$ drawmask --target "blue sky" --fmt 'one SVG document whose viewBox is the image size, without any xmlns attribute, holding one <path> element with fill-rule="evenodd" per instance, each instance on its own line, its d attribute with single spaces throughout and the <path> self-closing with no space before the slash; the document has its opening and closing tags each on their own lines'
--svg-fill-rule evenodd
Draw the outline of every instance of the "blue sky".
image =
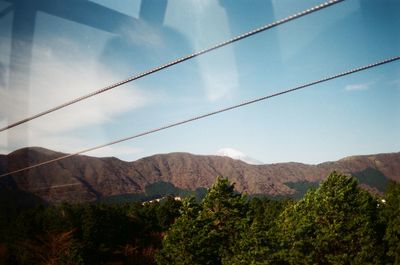
<svg viewBox="0 0 400 265">
<path fill-rule="evenodd" d="M 73 152 L 234 104 L 255 97 L 266 95 L 323 77 L 400 54 L 400 1 L 347 0 L 336 5 L 157 73 L 5 132 L 0 132 L 0 153 L 7 153 L 25 146 L 40 146 L 64 152 Z M 272 1 L 183 0 L 161 1 L 116 1 L 96 0 L 71 8 L 73 16 L 50 2 L 40 7 L 36 13 L 32 42 L 26 41 L 25 30 L 14 36 L 23 51 L 31 51 L 31 57 L 11 56 L 14 10 L 0 17 L 0 125 L 4 125 L 161 64 L 318 4 L 323 1 L 276 0 Z M 400 63 L 396 62 L 212 117 L 90 153 L 97 156 L 115 156 L 128 161 L 157 153 L 184 152 L 199 154 L 214 154 L 222 148 L 232 148 L 265 163 L 293 161 L 316 163 L 352 155 L 400 151 Z M 11 1 L 0 1 L 0 11 L 14 5 Z M 30 7 L 17 7 L 23 16 Z M 30 22 L 21 21 L 22 28 Z"/>
</svg>

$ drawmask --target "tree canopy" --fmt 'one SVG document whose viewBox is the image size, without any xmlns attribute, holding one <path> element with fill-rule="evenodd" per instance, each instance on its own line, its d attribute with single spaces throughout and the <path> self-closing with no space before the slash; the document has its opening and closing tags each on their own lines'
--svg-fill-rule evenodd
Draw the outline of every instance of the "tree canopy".
<svg viewBox="0 0 400 265">
<path fill-rule="evenodd" d="M 300 201 L 276 201 L 264 199 L 249 199 L 235 192 L 234 187 L 227 179 L 218 178 L 203 201 L 199 204 L 192 200 L 185 200 L 181 214 L 165 235 L 162 249 L 159 253 L 157 260 L 159 264 L 381 264 L 386 261 L 397 264 L 399 259 L 400 217 L 399 210 L 400 200 L 398 184 L 386 196 L 386 204 L 382 207 L 381 199 L 372 195 L 359 187 L 357 179 L 334 172 L 317 188 L 310 190 Z"/>
<path fill-rule="evenodd" d="M 192 197 L 185 198 L 182 202 L 171 197 L 167 197 L 158 202 L 110 204 L 98 203 L 75 205 L 65 204 L 12 211 L 12 215 L 7 215 L 8 205 L 0 213 L 0 263 L 20 265 L 29 264 L 157 264 L 162 265 L 179 264 L 235 264 L 396 264 L 400 264 L 400 184 L 392 183 L 383 197 L 371 194 L 360 188 L 358 181 L 352 177 L 333 172 L 319 186 L 308 191 L 302 199 L 295 201 L 290 199 L 276 200 L 265 198 L 253 198 L 235 191 L 234 185 L 225 178 L 218 177 L 201 202 Z"/>
<path fill-rule="evenodd" d="M 378 216 L 377 200 L 366 191 L 359 188 L 356 179 L 333 172 L 316 190 L 309 191 L 304 198 L 286 209 L 279 218 L 277 233 L 282 245 L 279 253 L 282 263 L 291 264 L 379 264 L 383 256 L 382 242 L 378 233 L 379 227 L 377 222 Z"/>
</svg>

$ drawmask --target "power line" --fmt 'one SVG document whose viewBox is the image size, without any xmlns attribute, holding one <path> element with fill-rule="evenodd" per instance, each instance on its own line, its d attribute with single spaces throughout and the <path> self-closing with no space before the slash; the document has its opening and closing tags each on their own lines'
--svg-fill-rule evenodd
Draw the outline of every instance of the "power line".
<svg viewBox="0 0 400 265">
<path fill-rule="evenodd" d="M 55 111 L 89 98 L 107 91 L 133 81 L 152 74 L 196 57 L 233 43 L 259 33 L 270 29 L 290 21 L 312 13 L 333 5 L 341 2 L 345 0 L 331 0 L 287 17 L 255 29 L 220 43 L 213 46 L 174 60 L 167 63 L 146 71 L 130 77 L 126 79 L 85 95 L 49 109 L 1 128 L 0 127 L 0 132 L 4 131 L 22 124 L 48 114 Z"/>
<path fill-rule="evenodd" d="M 320 79 L 301 85 L 269 95 L 257 98 L 242 102 L 242 103 L 223 108 L 212 112 L 196 116 L 188 119 L 173 123 L 157 128 L 142 132 L 138 134 L 120 139 L 104 144 L 96 146 L 91 148 L 85 149 L 75 153 L 69 154 L 53 159 L 46 161 L 30 166 L 17 170 L 0 175 L 2 177 L 38 167 L 44 165 L 88 152 L 129 140 L 137 138 L 184 124 L 211 116 L 234 109 L 261 101 L 288 93 L 331 80 L 365 70 L 399 60 L 400 56 L 390 58 L 367 65 L 356 68 Z"/>
<path fill-rule="evenodd" d="M 50 186 L 48 187 L 44 187 L 35 189 L 32 191 L 38 191 L 51 189 L 58 188 L 70 187 L 71 186 L 82 185 L 81 181 L 76 183 L 64 184 Z"/>
</svg>

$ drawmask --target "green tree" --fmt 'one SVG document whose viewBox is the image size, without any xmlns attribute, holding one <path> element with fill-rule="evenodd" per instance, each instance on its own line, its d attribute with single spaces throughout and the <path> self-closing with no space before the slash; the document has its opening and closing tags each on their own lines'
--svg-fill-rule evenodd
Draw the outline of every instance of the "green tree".
<svg viewBox="0 0 400 265">
<path fill-rule="evenodd" d="M 387 256 L 387 263 L 392 264 L 400 264 L 400 183 L 392 183 L 384 197 L 384 201 L 381 202 L 383 211 L 384 218 L 386 225 L 386 231 L 384 237 L 385 244 L 387 248 L 386 254 Z"/>
<path fill-rule="evenodd" d="M 166 198 L 162 200 L 157 210 L 156 216 L 157 215 L 158 224 L 162 230 L 166 230 L 174 223 L 175 219 L 179 216 L 179 212 L 180 208 L 182 205 L 181 201 L 176 200 L 171 196 L 167 196 Z"/>
<path fill-rule="evenodd" d="M 245 265 L 252 264 L 279 264 L 275 259 L 274 254 L 279 248 L 277 235 L 276 234 L 276 220 L 284 209 L 294 202 L 290 200 L 272 200 L 265 198 L 261 199 L 257 198 L 253 198 L 249 203 L 245 225 L 247 226 L 239 232 L 241 233 L 238 241 L 234 246 L 235 248 L 234 253 L 231 258 L 230 264 L 241 264 Z"/>
<path fill-rule="evenodd" d="M 193 198 L 184 200 L 181 215 L 171 227 L 164 238 L 163 243 L 163 248 L 158 255 L 157 260 L 159 264 L 211 264 L 215 265 L 222 264 L 231 264 L 230 261 L 233 254 L 234 246 L 238 241 L 239 232 L 244 223 L 247 212 L 245 198 L 234 191 L 234 185 L 230 184 L 228 180 L 223 178 L 217 178 L 216 182 L 210 189 L 202 203 L 199 206 Z"/>
<path fill-rule="evenodd" d="M 303 199 L 286 209 L 280 217 L 278 228 L 278 236 L 281 240 L 281 250 L 277 252 L 281 264 L 380 264 L 383 255 L 377 221 L 378 215 L 377 200 L 367 192 L 359 188 L 356 179 L 333 172 L 319 188 L 308 192 Z"/>
<path fill-rule="evenodd" d="M 208 244 L 213 245 L 212 250 L 216 252 L 215 259 L 212 264 L 230 264 L 233 256 L 237 248 L 237 244 L 241 239 L 242 233 L 248 226 L 246 216 L 247 218 L 248 205 L 245 197 L 234 190 L 234 184 L 230 184 L 227 178 L 217 178 L 217 181 L 209 191 L 202 203 L 202 210 L 199 217 L 206 222 L 210 230 Z"/>
<path fill-rule="evenodd" d="M 184 199 L 181 211 L 181 215 L 171 227 L 168 231 L 163 240 L 163 249 L 157 254 L 157 264 L 200 264 L 197 258 L 195 238 L 201 228 L 197 218 L 200 207 L 193 198 Z"/>
<path fill-rule="evenodd" d="M 101 205 L 91 204 L 84 207 L 82 214 L 80 228 L 80 239 L 83 243 L 83 256 L 86 264 L 98 264 L 102 261 L 113 259 L 116 251 L 119 250 L 119 247 L 124 245 L 129 241 L 132 236 L 131 223 L 128 217 L 122 208 L 117 205 Z"/>
</svg>

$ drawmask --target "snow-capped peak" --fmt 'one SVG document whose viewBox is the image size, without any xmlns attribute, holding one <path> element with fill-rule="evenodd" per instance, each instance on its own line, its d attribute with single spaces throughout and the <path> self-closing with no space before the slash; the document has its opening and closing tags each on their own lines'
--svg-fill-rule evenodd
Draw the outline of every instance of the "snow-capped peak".
<svg viewBox="0 0 400 265">
<path fill-rule="evenodd" d="M 232 148 L 223 148 L 219 150 L 218 150 L 216 154 L 218 156 L 224 156 L 229 157 L 233 159 L 240 160 L 246 163 L 254 165 L 259 165 L 263 164 L 262 162 L 250 157 L 246 155 L 240 151 Z"/>
</svg>

